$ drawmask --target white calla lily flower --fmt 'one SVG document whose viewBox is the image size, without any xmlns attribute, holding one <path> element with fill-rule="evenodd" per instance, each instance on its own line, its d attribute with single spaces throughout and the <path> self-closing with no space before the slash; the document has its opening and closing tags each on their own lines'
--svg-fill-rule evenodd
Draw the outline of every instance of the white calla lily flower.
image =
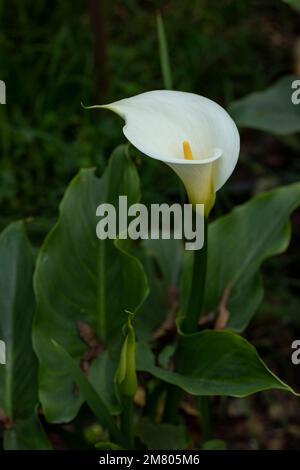
<svg viewBox="0 0 300 470">
<path fill-rule="evenodd" d="M 238 160 L 240 145 L 239 133 L 233 120 L 223 108 L 209 99 L 192 93 L 162 90 L 157 90 L 144 93 L 103 106 L 94 106 L 112 110 L 125 120 L 123 131 L 126 137 L 136 148 L 149 157 L 163 161 L 173 169 L 181 179 L 186 188 L 191 204 L 205 204 L 205 212 L 207 216 L 215 202 L 215 192 L 223 186 L 233 171 Z"/>
</svg>

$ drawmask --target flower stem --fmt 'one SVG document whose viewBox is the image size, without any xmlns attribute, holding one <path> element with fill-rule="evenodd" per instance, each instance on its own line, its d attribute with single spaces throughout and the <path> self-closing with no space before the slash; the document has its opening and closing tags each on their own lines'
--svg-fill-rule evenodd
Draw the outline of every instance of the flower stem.
<svg viewBox="0 0 300 470">
<path fill-rule="evenodd" d="M 208 222 L 206 217 L 204 223 L 204 244 L 201 250 L 194 251 L 194 255 L 192 273 L 192 279 L 187 311 L 181 325 L 181 329 L 184 334 L 191 334 L 197 332 L 199 318 L 203 312 L 203 306 L 205 290 L 207 263 L 207 248 Z M 165 421 L 175 423 L 178 419 L 178 411 L 182 393 L 181 389 L 175 386 L 170 386 L 167 395 L 165 406 L 164 417 Z M 202 420 L 205 435 L 211 435 L 211 417 L 209 407 L 209 402 L 207 397 L 200 397 L 201 408 Z M 184 373 L 185 364 L 186 362 L 184 350 L 180 337 L 175 355 L 175 362 L 176 370 L 180 373 Z"/>
<path fill-rule="evenodd" d="M 178 410 L 181 398 L 182 392 L 182 390 L 178 387 L 173 385 L 169 385 L 167 391 L 167 395 L 165 401 L 165 407 L 163 417 L 163 421 L 174 424 L 178 423 Z"/>
<path fill-rule="evenodd" d="M 212 417 L 211 415 L 210 398 L 207 396 L 200 396 L 197 398 L 198 406 L 201 415 L 202 435 L 203 441 L 206 441 L 212 439 L 213 435 Z"/>
<path fill-rule="evenodd" d="M 156 422 L 158 410 L 159 400 L 161 399 L 162 395 L 165 391 L 165 387 L 163 382 L 159 381 L 155 386 L 152 392 L 147 394 L 147 397 L 145 406 L 143 411 L 143 415 L 149 417 L 154 422 Z"/>
<path fill-rule="evenodd" d="M 204 244 L 201 250 L 194 251 L 194 255 L 192 277 L 192 281 L 190 291 L 190 296 L 189 296 L 187 312 L 181 326 L 182 331 L 187 334 L 195 333 L 197 330 L 199 318 L 202 313 L 205 289 L 207 262 L 207 247 L 208 245 L 207 240 L 208 226 L 207 217 L 204 220 Z"/>
<path fill-rule="evenodd" d="M 123 409 L 120 417 L 121 421 L 120 423 L 121 427 L 121 431 L 123 435 L 123 439 L 127 449 L 130 450 L 134 449 L 134 440 L 133 417 L 133 409 L 134 407 L 133 402 L 133 398 L 128 396 L 124 396 L 123 401 Z"/>
</svg>

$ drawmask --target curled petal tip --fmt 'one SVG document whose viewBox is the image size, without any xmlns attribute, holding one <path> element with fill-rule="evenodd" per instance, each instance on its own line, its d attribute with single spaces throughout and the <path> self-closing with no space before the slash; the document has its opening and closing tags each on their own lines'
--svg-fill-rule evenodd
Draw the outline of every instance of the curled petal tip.
<svg viewBox="0 0 300 470">
<path fill-rule="evenodd" d="M 235 123 L 226 111 L 216 103 L 202 96 L 190 93 L 167 90 L 155 90 L 106 105 L 88 107 L 92 108 L 103 108 L 112 110 L 125 120 L 123 131 L 129 142 L 147 156 L 163 161 L 174 169 L 185 185 L 191 201 L 200 204 L 207 200 L 208 208 L 213 204 L 215 192 L 223 186 L 233 171 L 239 157 L 239 134 Z"/>
</svg>

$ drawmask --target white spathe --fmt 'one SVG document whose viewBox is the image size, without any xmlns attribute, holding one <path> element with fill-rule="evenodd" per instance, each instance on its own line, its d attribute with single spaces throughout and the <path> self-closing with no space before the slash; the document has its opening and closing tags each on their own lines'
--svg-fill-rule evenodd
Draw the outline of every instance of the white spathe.
<svg viewBox="0 0 300 470">
<path fill-rule="evenodd" d="M 208 206 L 206 212 L 210 210 L 214 202 L 215 192 L 223 186 L 233 171 L 238 159 L 240 147 L 239 133 L 234 122 L 226 111 L 216 103 L 209 99 L 192 93 L 162 90 L 148 92 L 99 107 L 109 109 L 115 112 L 125 120 L 124 134 L 133 145 L 147 156 L 163 161 L 171 167 L 183 181 L 192 204 L 203 203 Z M 194 159 L 188 160 L 184 158 L 183 145 L 184 141 L 188 142 Z"/>
</svg>

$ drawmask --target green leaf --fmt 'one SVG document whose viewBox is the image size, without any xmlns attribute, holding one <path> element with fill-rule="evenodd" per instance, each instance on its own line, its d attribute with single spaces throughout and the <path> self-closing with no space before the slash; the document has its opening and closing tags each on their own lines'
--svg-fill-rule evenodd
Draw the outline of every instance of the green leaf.
<svg viewBox="0 0 300 470">
<path fill-rule="evenodd" d="M 183 248 L 181 240 L 172 239 L 168 240 L 160 239 L 149 239 L 142 242 L 143 251 L 139 254 L 147 275 L 149 286 L 149 294 L 134 321 L 135 329 L 137 336 L 140 340 L 146 340 L 150 339 L 152 335 L 160 326 L 172 310 L 176 310 L 176 303 L 178 299 L 176 298 L 178 281 L 181 271 L 183 259 Z"/>
<path fill-rule="evenodd" d="M 292 389 L 273 374 L 260 358 L 254 347 L 239 335 L 231 331 L 207 330 L 196 334 L 182 336 L 182 346 L 185 352 L 185 370 L 182 374 L 157 367 L 152 352 L 145 343 L 139 343 L 137 351 L 137 370 L 151 373 L 158 378 L 171 384 L 176 385 L 192 395 L 200 395 L 204 396 L 217 395 L 243 397 L 259 391 L 271 389 L 282 389 L 294 393 Z"/>
<path fill-rule="evenodd" d="M 86 402 L 99 420 L 101 424 L 107 428 L 110 433 L 112 438 L 118 442 L 121 442 L 122 438 L 121 434 L 114 421 L 110 413 L 110 412 L 102 398 L 95 390 L 83 373 L 78 365 L 66 351 L 52 339 L 52 343 L 61 361 L 63 362 L 78 386 Z"/>
<path fill-rule="evenodd" d="M 125 450 L 125 449 L 121 447 L 114 443 L 110 442 L 106 441 L 108 442 L 100 442 L 95 445 L 95 446 L 97 450 Z"/>
<path fill-rule="evenodd" d="M 12 429 L 6 430 L 4 434 L 4 448 L 7 450 L 51 450 L 52 448 L 47 438 L 44 430 L 40 422 L 38 417 L 37 408 L 33 412 L 28 418 L 16 420 L 15 425 Z"/>
<path fill-rule="evenodd" d="M 161 350 L 157 359 L 158 360 L 158 364 L 162 366 L 163 368 L 167 368 L 170 361 L 174 355 L 176 351 L 176 344 L 174 343 L 170 344 L 168 344 L 164 346 L 162 350 Z"/>
<path fill-rule="evenodd" d="M 164 84 L 165 89 L 172 90 L 173 86 L 172 81 L 172 75 L 171 71 L 169 54 L 167 41 L 162 17 L 160 13 L 158 13 L 156 19 L 157 17 L 157 33 L 159 45 L 160 59 L 161 68 Z"/>
<path fill-rule="evenodd" d="M 147 417 L 142 417 L 139 421 L 136 430 L 136 434 L 142 442 L 146 445 L 149 450 L 179 450 L 186 449 L 188 443 L 187 438 L 186 431 L 184 426 L 178 426 L 170 424 L 165 423 L 159 424 L 154 423 Z"/>
<path fill-rule="evenodd" d="M 264 91 L 253 93 L 243 98 L 232 103 L 229 108 L 229 112 L 236 123 L 240 127 L 246 127 L 269 132 L 273 134 L 282 135 L 286 135 L 300 131 L 300 106 L 292 103 L 291 98 L 292 94 L 295 90 L 292 89 L 292 82 L 300 77 L 292 76 L 288 76 L 281 79 L 273 85 Z"/>
<path fill-rule="evenodd" d="M 300 0 L 283 0 L 283 2 L 287 4 L 293 8 L 297 11 L 300 12 Z"/>
<path fill-rule="evenodd" d="M 208 267 L 205 297 L 205 311 L 208 312 L 216 309 L 227 287 L 229 296 L 226 307 L 229 312 L 229 318 L 228 327 L 237 331 L 243 331 L 257 309 L 263 297 L 263 288 L 259 269 L 262 263 L 268 258 L 285 251 L 289 243 L 290 237 L 290 229 L 289 216 L 300 204 L 300 182 L 264 193 L 237 207 L 229 214 L 210 224 L 208 236 Z"/>
<path fill-rule="evenodd" d="M 122 337 L 122 327 L 128 318 L 124 310 L 136 311 L 143 301 L 147 293 L 147 282 L 141 263 L 129 251 L 129 240 L 99 240 L 96 235 L 97 216 L 96 209 L 100 203 L 110 203 L 114 205 L 118 216 L 119 195 L 128 195 L 128 205 L 136 202 L 140 199 L 139 179 L 135 168 L 125 152 L 125 146 L 116 149 L 102 178 L 98 178 L 93 169 L 81 170 L 71 183 L 61 203 L 59 220 L 46 239 L 39 254 L 35 275 L 35 287 L 37 302 L 37 313 L 34 326 L 34 346 L 40 362 L 40 397 L 47 419 L 52 422 L 69 421 L 75 417 L 82 402 L 82 397 L 76 391 L 73 380 L 63 362 L 59 360 L 51 342 L 51 337 L 65 349 L 78 363 L 87 349 L 87 345 L 81 336 L 78 322 L 82 321 L 90 327 L 100 342 L 107 347 L 112 359 L 118 358 L 118 354 L 114 354 L 113 350 Z M 108 375 L 112 380 L 106 387 L 114 388 L 112 373 Z M 112 369 L 116 369 L 118 362 L 113 360 Z"/>
<path fill-rule="evenodd" d="M 6 343 L 6 365 L 0 365 L 0 407 L 12 423 L 12 428 L 4 432 L 4 447 L 8 449 L 46 449 L 51 447 L 39 422 L 36 411 L 38 399 L 37 374 L 37 361 L 32 348 L 31 337 L 32 320 L 35 309 L 35 302 L 32 283 L 32 279 L 35 260 L 32 249 L 26 235 L 23 223 L 19 222 L 9 225 L 0 235 L 0 339 Z"/>
<path fill-rule="evenodd" d="M 119 360 L 120 348 L 117 347 L 112 350 L 105 350 L 96 358 L 92 362 L 88 373 L 89 380 L 98 393 L 109 408 L 111 413 L 115 415 L 119 414 L 121 409 L 120 403 L 115 394 L 115 370 Z"/>
</svg>

